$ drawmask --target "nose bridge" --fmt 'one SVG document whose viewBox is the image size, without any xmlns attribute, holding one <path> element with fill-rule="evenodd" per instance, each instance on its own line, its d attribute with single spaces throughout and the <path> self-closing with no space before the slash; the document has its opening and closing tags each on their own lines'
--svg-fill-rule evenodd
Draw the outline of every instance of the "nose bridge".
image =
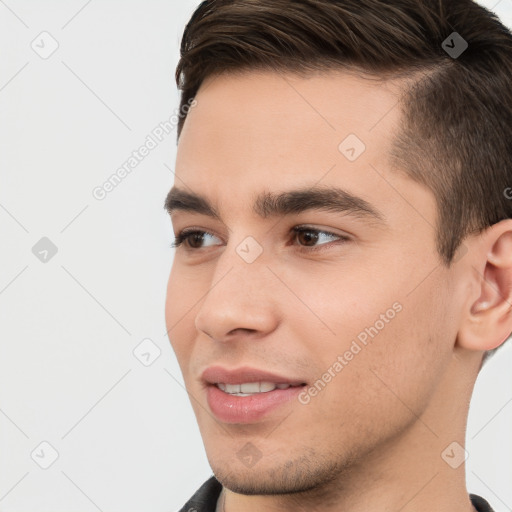
<svg viewBox="0 0 512 512">
<path fill-rule="evenodd" d="M 266 331 L 273 328 L 276 321 L 276 309 L 269 279 L 272 275 L 268 269 L 262 246 L 252 237 L 247 237 L 236 245 L 227 245 L 223 253 L 218 259 L 209 287 L 200 306 L 195 319 L 196 328 L 217 340 L 223 340 L 233 329 L 243 329 L 259 331 Z"/>
</svg>

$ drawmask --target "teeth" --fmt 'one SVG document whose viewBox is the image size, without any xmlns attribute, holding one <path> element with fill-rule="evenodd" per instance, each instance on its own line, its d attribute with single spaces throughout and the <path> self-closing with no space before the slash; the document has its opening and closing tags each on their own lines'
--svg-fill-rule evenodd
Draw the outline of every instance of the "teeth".
<svg viewBox="0 0 512 512">
<path fill-rule="evenodd" d="M 230 394 L 236 394 L 241 392 L 241 388 L 240 384 L 233 384 L 235 385 L 229 384 L 225 384 L 225 392 L 229 393 Z"/>
<path fill-rule="evenodd" d="M 240 385 L 240 392 L 243 393 L 247 394 L 254 393 L 259 393 L 260 391 L 260 383 L 256 382 L 252 382 L 254 383 L 245 383 Z"/>
<path fill-rule="evenodd" d="M 224 392 L 234 395 L 241 396 L 249 396 L 253 394 L 263 393 L 272 391 L 276 389 L 286 389 L 292 386 L 289 384 L 276 384 L 271 382 L 264 381 L 260 382 L 256 382 L 237 384 L 217 383 L 217 387 Z"/>
<path fill-rule="evenodd" d="M 260 392 L 266 392 L 273 391 L 276 387 L 277 386 L 273 383 L 269 382 L 261 382 L 259 383 L 260 387 Z M 279 386 L 278 384 L 277 387 Z"/>
</svg>

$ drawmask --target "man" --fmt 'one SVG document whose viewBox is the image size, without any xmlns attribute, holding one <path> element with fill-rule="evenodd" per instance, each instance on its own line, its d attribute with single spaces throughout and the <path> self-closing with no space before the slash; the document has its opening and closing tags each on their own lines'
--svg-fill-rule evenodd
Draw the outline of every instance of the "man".
<svg viewBox="0 0 512 512">
<path fill-rule="evenodd" d="M 179 122 L 175 184 L 164 205 L 172 217 L 176 251 L 167 290 L 166 319 L 170 340 L 180 365 L 214 475 L 181 510 L 202 512 L 305 511 L 483 512 L 492 510 L 483 498 L 467 494 L 465 481 L 464 444 L 468 408 L 474 383 L 485 357 L 500 346 L 512 332 L 512 204 L 509 193 L 512 180 L 512 36 L 493 14 L 470 0 L 212 0 L 199 5 L 185 31 L 176 75 L 184 106 L 196 101 Z"/>
</svg>

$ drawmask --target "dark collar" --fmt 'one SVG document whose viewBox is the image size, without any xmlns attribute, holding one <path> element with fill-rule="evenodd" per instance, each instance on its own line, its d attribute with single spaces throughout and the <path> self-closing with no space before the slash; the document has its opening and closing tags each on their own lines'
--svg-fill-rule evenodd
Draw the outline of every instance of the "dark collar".
<svg viewBox="0 0 512 512">
<path fill-rule="evenodd" d="M 476 509 L 479 512 L 494 512 L 487 501 L 481 497 L 473 494 L 470 494 L 470 498 L 473 505 Z"/>
<path fill-rule="evenodd" d="M 222 486 L 213 475 L 211 478 L 204 483 L 187 503 L 183 507 L 179 512 L 190 512 L 192 509 L 195 512 L 215 512 L 217 501 L 222 490 Z"/>
<path fill-rule="evenodd" d="M 188 512 L 191 510 L 195 510 L 195 512 L 215 512 L 217 502 L 222 490 L 222 486 L 214 476 L 213 476 L 205 482 L 179 512 Z M 486 500 L 474 494 L 470 494 L 471 502 L 478 512 L 494 512 Z"/>
</svg>

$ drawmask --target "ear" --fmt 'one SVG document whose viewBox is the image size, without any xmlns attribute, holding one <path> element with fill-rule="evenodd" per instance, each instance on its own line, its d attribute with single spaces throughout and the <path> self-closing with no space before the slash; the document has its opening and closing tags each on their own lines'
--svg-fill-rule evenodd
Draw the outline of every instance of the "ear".
<svg viewBox="0 0 512 512">
<path fill-rule="evenodd" d="M 468 243 L 470 250 L 472 272 L 472 296 L 466 303 L 462 321 L 457 338 L 457 343 L 460 347 L 475 351 L 488 351 L 500 346 L 512 332 L 512 219 L 506 219 L 491 226 L 475 239 Z"/>
</svg>

